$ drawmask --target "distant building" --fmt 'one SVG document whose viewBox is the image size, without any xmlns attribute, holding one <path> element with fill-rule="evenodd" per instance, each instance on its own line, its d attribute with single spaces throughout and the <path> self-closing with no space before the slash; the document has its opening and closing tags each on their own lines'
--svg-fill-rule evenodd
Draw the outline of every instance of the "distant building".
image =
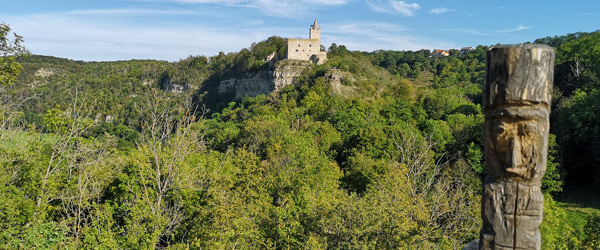
<svg viewBox="0 0 600 250">
<path fill-rule="evenodd" d="M 449 56 L 449 50 L 434 49 L 431 54 L 432 57 L 438 57 Z"/>
<path fill-rule="evenodd" d="M 312 61 L 313 63 L 320 64 L 324 63 L 327 59 L 326 51 L 321 51 L 321 41 L 320 43 L 321 30 L 315 18 L 314 24 L 310 27 L 309 32 L 309 39 L 288 39 L 288 47 L 286 57 L 286 59 Z"/>
<path fill-rule="evenodd" d="M 463 55 L 468 53 L 473 50 L 475 49 L 472 47 L 462 47 L 460 50 L 460 55 Z"/>
</svg>

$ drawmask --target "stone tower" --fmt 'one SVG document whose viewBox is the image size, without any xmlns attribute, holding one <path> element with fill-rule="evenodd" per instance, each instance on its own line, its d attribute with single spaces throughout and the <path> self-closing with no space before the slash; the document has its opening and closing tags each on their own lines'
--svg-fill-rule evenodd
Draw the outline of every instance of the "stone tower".
<svg viewBox="0 0 600 250">
<path fill-rule="evenodd" d="M 320 64 L 324 63 L 327 59 L 326 51 L 321 51 L 321 43 L 320 39 L 321 35 L 321 29 L 318 24 L 315 18 L 314 24 L 310 26 L 309 33 L 309 39 L 288 39 L 288 45 L 286 55 L 286 59 L 296 60 L 311 61 L 314 63 Z"/>
<path fill-rule="evenodd" d="M 320 43 L 321 30 L 319 26 L 318 27 L 317 19 L 315 19 L 314 24 L 310 27 L 309 32 L 309 39 L 316 39 L 320 42 L 318 43 L 319 45 L 322 43 Z"/>
</svg>

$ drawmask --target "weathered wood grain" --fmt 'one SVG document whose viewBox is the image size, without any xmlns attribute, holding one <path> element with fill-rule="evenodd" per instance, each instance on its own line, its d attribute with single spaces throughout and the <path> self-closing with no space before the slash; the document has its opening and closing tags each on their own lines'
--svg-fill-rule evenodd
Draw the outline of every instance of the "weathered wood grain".
<svg viewBox="0 0 600 250">
<path fill-rule="evenodd" d="M 483 226 L 480 232 L 479 249 L 541 249 L 541 237 L 539 229 L 543 213 L 543 196 L 540 189 L 542 179 L 546 171 L 550 108 L 552 91 L 553 72 L 555 53 L 551 47 L 544 45 L 507 45 L 494 47 L 487 52 L 486 67 L 486 80 L 484 88 L 484 107 L 485 111 L 484 146 L 485 159 L 488 167 L 488 175 L 485 180 L 482 197 L 482 213 Z"/>
</svg>

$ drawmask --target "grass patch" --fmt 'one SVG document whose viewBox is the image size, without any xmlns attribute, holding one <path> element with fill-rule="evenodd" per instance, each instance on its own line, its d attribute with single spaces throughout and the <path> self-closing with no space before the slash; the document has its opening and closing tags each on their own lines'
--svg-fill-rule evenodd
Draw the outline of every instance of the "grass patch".
<svg viewBox="0 0 600 250">
<path fill-rule="evenodd" d="M 37 141 L 43 143 L 51 143 L 56 141 L 59 139 L 58 136 L 41 133 L 34 132 L 30 132 L 18 130 L 0 130 L 0 146 L 6 149 L 25 149 L 29 143 L 33 141 Z"/>
<path fill-rule="evenodd" d="M 583 230 L 593 216 L 600 216 L 600 185 L 596 184 L 588 186 L 573 188 L 569 188 L 562 192 L 557 203 L 557 205 L 565 210 L 566 214 L 565 222 L 569 224 L 574 229 L 581 232 L 584 237 L 588 236 Z M 600 249 L 600 245 L 599 247 L 594 249 Z"/>
<path fill-rule="evenodd" d="M 434 74 L 432 72 L 424 71 L 417 77 L 415 78 L 406 78 L 411 81 L 412 84 L 416 87 L 428 87 L 432 85 L 433 83 L 434 78 Z"/>
<path fill-rule="evenodd" d="M 600 217 L 600 189 L 597 184 L 588 186 L 574 187 L 566 188 L 555 200 L 547 194 L 544 209 L 544 219 L 541 226 L 542 238 L 542 249 L 600 249 L 600 228 L 596 225 Z"/>
</svg>

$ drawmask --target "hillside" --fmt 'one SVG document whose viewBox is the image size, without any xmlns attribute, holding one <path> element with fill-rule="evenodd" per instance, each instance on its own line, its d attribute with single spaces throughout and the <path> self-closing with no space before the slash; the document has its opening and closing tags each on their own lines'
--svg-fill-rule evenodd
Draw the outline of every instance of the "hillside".
<svg viewBox="0 0 600 250">
<path fill-rule="evenodd" d="M 38 55 L 19 59 L 23 69 L 16 84 L 1 87 L 4 100 L 0 114 L 0 169 L 5 173 L 0 180 L 0 248 L 201 249 L 241 248 L 246 249 L 458 249 L 479 236 L 481 180 L 487 175 L 483 158 L 481 94 L 487 46 L 479 46 L 464 55 L 453 49 L 448 57 L 430 57 L 429 50 L 356 52 L 334 43 L 328 49 L 328 61 L 321 65 L 308 64 L 294 70 L 293 84 L 286 84 L 271 93 L 243 97 L 222 88 L 223 80 L 237 82 L 277 70 L 264 59 L 274 52 L 281 59 L 285 53 L 285 38 L 271 37 L 239 52 L 210 57 L 194 56 L 175 62 L 154 61 L 84 62 Z M 598 202 L 591 202 L 586 209 L 575 208 L 582 199 L 565 199 L 562 193 L 563 185 L 569 194 L 582 190 L 569 182 L 582 184 L 591 198 L 600 177 L 599 122 L 600 31 L 540 39 L 534 42 L 553 45 L 557 51 L 554 101 L 548 172 L 543 184 L 545 194 L 544 249 L 592 249 L 600 239 L 597 224 L 600 219 Z"/>
</svg>

